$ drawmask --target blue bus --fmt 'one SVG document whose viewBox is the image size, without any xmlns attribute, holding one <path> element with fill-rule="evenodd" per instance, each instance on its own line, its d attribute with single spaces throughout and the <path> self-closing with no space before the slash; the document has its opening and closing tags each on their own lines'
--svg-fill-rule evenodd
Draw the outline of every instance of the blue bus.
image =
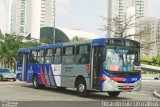
<svg viewBox="0 0 160 107">
<path fill-rule="evenodd" d="M 19 49 L 18 54 L 18 59 L 17 64 L 16 75 L 17 79 L 21 81 L 25 81 L 29 83 L 33 83 L 33 87 L 37 89 L 38 88 L 42 88 L 49 86 L 49 87 L 66 88 L 75 88 L 79 96 L 87 96 L 89 92 L 94 91 L 103 92 L 107 92 L 109 96 L 114 97 L 118 96 L 122 92 L 126 92 L 137 91 L 141 89 L 141 78 L 140 55 L 140 43 L 136 41 L 124 38 L 99 38 L 97 39 L 87 40 L 75 42 L 56 44 L 52 44 L 41 46 L 37 46 L 26 48 Z"/>
</svg>

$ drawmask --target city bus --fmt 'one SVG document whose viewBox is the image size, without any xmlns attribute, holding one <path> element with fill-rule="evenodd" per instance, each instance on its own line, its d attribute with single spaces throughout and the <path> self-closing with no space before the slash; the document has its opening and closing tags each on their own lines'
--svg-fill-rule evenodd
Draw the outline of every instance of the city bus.
<svg viewBox="0 0 160 107">
<path fill-rule="evenodd" d="M 16 78 L 21 81 L 25 81 L 28 83 L 32 83 L 34 88 L 38 89 L 39 88 L 50 87 L 61 88 L 65 89 L 70 88 L 76 89 L 78 95 L 83 97 L 87 96 L 89 92 L 106 92 L 109 96 L 113 97 L 117 97 L 121 92 L 126 92 L 137 91 L 141 89 L 141 78 L 140 55 L 140 43 L 136 41 L 124 38 L 99 38 L 97 39 L 87 40 L 67 43 L 51 44 L 26 48 L 19 49 L 18 54 L 16 74 Z"/>
</svg>

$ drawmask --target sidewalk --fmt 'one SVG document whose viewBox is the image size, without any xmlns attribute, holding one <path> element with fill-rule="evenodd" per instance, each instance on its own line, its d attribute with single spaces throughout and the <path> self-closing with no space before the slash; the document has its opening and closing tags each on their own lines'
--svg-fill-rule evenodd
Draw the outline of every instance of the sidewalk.
<svg viewBox="0 0 160 107">
<path fill-rule="evenodd" d="M 155 90 L 153 94 L 157 97 L 160 98 L 160 90 Z"/>
</svg>

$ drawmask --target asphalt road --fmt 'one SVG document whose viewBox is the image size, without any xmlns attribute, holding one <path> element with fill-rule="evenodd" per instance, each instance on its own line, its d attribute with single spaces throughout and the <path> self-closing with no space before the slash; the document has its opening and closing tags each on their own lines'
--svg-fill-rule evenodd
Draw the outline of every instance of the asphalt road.
<svg viewBox="0 0 160 107">
<path fill-rule="evenodd" d="M 116 101 L 114 100 L 119 101 L 159 101 L 159 99 L 154 96 L 153 93 L 154 90 L 160 90 L 160 80 L 143 80 L 142 83 L 142 90 L 138 92 L 124 92 L 120 94 L 117 98 L 110 98 L 107 93 L 91 93 L 89 97 L 85 98 L 82 98 L 76 95 L 76 92 L 73 90 L 69 90 L 69 89 L 65 91 L 56 89 L 54 88 L 36 89 L 35 89 L 29 84 L 18 82 L 8 82 L 6 81 L 0 82 L 0 100 L 2 101 L 6 100 L 13 101 Z"/>
</svg>

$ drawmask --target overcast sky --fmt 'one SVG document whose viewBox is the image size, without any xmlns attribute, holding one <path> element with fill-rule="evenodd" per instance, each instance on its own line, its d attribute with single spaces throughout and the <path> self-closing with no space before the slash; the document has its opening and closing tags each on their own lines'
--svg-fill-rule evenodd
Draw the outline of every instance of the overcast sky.
<svg viewBox="0 0 160 107">
<path fill-rule="evenodd" d="M 97 30 L 101 27 L 99 26 L 105 23 L 102 20 L 101 16 L 106 16 L 107 14 L 107 0 L 56 0 L 56 26 L 61 27 L 75 29 L 79 29 L 81 30 L 95 33 L 99 35 L 104 35 L 104 32 L 99 30 Z M 0 29 L 4 30 L 7 25 L 8 21 L 8 5 L 10 0 L 0 0 L 0 8 L 1 6 L 0 13 Z M 148 5 L 148 16 L 160 17 L 160 0 L 149 0 Z"/>
</svg>

